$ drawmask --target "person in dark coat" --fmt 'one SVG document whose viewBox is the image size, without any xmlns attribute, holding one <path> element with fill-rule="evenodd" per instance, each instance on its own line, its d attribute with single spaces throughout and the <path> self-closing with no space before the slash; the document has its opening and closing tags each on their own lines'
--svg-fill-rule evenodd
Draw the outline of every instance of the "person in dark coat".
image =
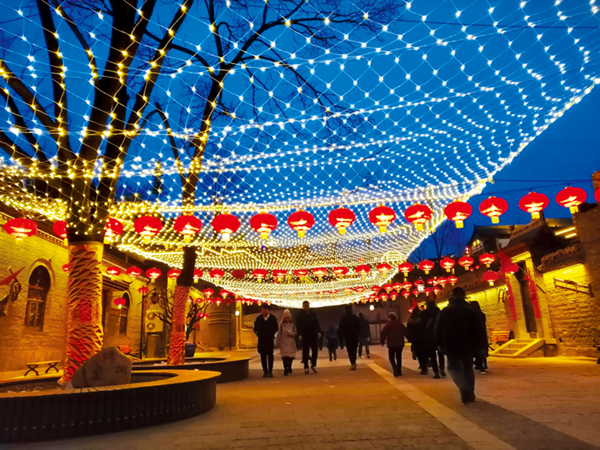
<svg viewBox="0 0 600 450">
<path fill-rule="evenodd" d="M 336 329 L 331 324 L 326 333 L 327 343 L 327 348 L 329 352 L 329 361 L 337 360 L 337 356 L 336 352 L 338 347 L 338 335 Z"/>
<path fill-rule="evenodd" d="M 389 321 L 381 331 L 380 336 L 382 346 L 387 342 L 389 358 L 391 365 L 392 365 L 394 377 L 401 376 L 402 374 L 402 353 L 405 343 L 405 328 L 401 321 L 399 321 L 394 313 L 389 313 L 388 315 Z"/>
<path fill-rule="evenodd" d="M 359 338 L 358 357 L 362 357 L 362 349 L 364 345 L 367 358 L 370 358 L 369 346 L 371 338 L 371 334 L 370 325 L 368 321 L 367 321 L 362 313 L 360 313 L 359 316 L 360 325 Z"/>
<path fill-rule="evenodd" d="M 277 320 L 274 315 L 270 314 L 269 305 L 265 303 L 261 307 L 261 314 L 256 318 L 254 326 L 254 332 L 258 338 L 258 345 L 257 349 L 261 357 L 261 362 L 264 373 L 262 378 L 273 378 L 274 350 L 274 339 L 279 327 Z"/>
<path fill-rule="evenodd" d="M 465 292 L 462 288 L 458 287 L 453 289 L 453 294 L 449 301 L 449 305 L 439 313 L 435 327 L 436 341 L 442 352 L 448 359 L 448 369 L 453 380 L 459 389 L 463 403 L 475 402 L 475 395 L 474 391 L 475 381 L 473 366 L 473 359 L 481 348 L 481 342 L 486 336 L 480 320 L 476 313 L 468 304 L 465 299 Z"/>
<path fill-rule="evenodd" d="M 446 376 L 445 370 L 444 355 L 438 351 L 435 336 L 435 322 L 440 310 L 436 305 L 435 301 L 427 301 L 427 308 L 421 314 L 421 319 L 425 326 L 424 354 L 427 361 L 431 360 L 431 365 L 434 372 L 434 378 L 439 379 L 441 374 L 442 376 Z"/>
<path fill-rule="evenodd" d="M 304 365 L 305 373 L 309 374 L 309 353 L 310 357 L 311 368 L 314 373 L 318 373 L 316 369 L 318 353 L 318 339 L 322 332 L 320 327 L 319 320 L 315 312 L 310 309 L 309 301 L 303 301 L 303 309 L 297 317 L 296 326 L 299 337 L 302 343 L 302 361 Z"/>
<path fill-rule="evenodd" d="M 357 366 L 356 364 L 358 343 L 359 341 L 360 323 L 359 319 L 352 311 L 352 305 L 348 304 L 345 309 L 346 310 L 346 314 L 342 316 L 338 329 L 339 336 L 344 342 L 347 348 L 348 355 L 351 365 L 351 370 L 356 370 Z"/>
<path fill-rule="evenodd" d="M 483 313 L 479 304 L 476 300 L 469 302 L 469 306 L 473 308 L 480 320 L 484 330 L 485 334 L 480 344 L 480 349 L 479 353 L 475 357 L 475 368 L 483 375 L 487 374 L 488 367 L 487 366 L 487 359 L 489 346 L 489 342 L 487 334 L 486 321 L 486 315 Z"/>
<path fill-rule="evenodd" d="M 425 348 L 425 324 L 424 324 L 421 316 L 422 312 L 417 305 L 413 310 L 407 322 L 407 335 L 408 339 L 411 343 L 411 348 L 418 361 L 421 370 L 420 375 L 427 375 L 428 371 L 428 360 Z"/>
</svg>

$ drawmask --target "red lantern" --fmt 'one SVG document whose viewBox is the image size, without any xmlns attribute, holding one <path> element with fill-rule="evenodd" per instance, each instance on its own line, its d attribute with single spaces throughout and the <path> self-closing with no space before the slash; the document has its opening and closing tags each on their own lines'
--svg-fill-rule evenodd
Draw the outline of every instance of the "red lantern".
<svg viewBox="0 0 600 450">
<path fill-rule="evenodd" d="M 429 287 L 426 287 L 424 290 L 424 292 L 426 296 L 430 296 L 430 295 L 433 291 L 433 289 Z"/>
<path fill-rule="evenodd" d="M 135 266 L 131 266 L 126 270 L 126 274 L 131 277 L 134 278 L 136 278 L 142 275 L 142 270 L 139 268 Z"/>
<path fill-rule="evenodd" d="M 381 294 L 380 294 L 378 299 L 382 301 L 387 301 L 388 297 L 389 298 L 388 294 L 384 293 L 383 293 Z"/>
<path fill-rule="evenodd" d="M 416 297 L 417 297 L 421 294 L 420 293 L 418 289 L 413 289 L 412 291 L 412 295 Z"/>
<path fill-rule="evenodd" d="M 475 262 L 473 258 L 469 256 L 466 255 L 459 258 L 458 263 L 461 266 L 465 268 L 465 270 L 469 270 L 469 266 L 470 268 L 474 263 Z"/>
<path fill-rule="evenodd" d="M 452 275 L 447 278 L 447 281 L 451 283 L 452 287 L 453 286 L 457 283 L 458 279 L 458 277 L 454 275 Z"/>
<path fill-rule="evenodd" d="M 496 272 L 490 270 L 485 272 L 482 276 L 483 279 L 488 282 L 490 286 L 494 286 L 494 282 L 498 280 L 499 276 L 500 275 Z"/>
<path fill-rule="evenodd" d="M 253 275 L 257 280 L 258 282 L 262 282 L 267 276 L 268 273 L 267 270 L 263 269 L 256 269 L 253 271 Z"/>
<path fill-rule="evenodd" d="M 340 234 L 345 234 L 348 227 L 355 221 L 356 217 L 353 211 L 347 208 L 340 207 L 340 208 L 331 211 L 328 216 L 328 220 L 332 226 L 338 228 Z"/>
<path fill-rule="evenodd" d="M 402 283 L 402 289 L 406 290 L 410 290 L 410 289 L 413 285 L 413 283 L 409 281 L 404 281 L 406 282 Z"/>
<path fill-rule="evenodd" d="M 305 278 L 308 274 L 309 273 L 308 269 L 297 269 L 294 271 L 294 275 L 300 278 Z"/>
<path fill-rule="evenodd" d="M 401 293 L 401 294 L 405 299 L 409 297 L 410 295 L 410 291 L 408 290 L 403 290 Z"/>
<path fill-rule="evenodd" d="M 448 279 L 444 277 L 440 277 L 437 281 L 439 282 L 437 284 L 444 286 L 448 283 Z"/>
<path fill-rule="evenodd" d="M 287 275 L 287 270 L 283 269 L 276 269 L 274 270 L 273 271 L 273 277 L 280 281 Z"/>
<path fill-rule="evenodd" d="M 423 280 L 419 279 L 414 282 L 414 286 L 418 288 L 418 286 L 424 286 L 425 284 L 425 282 Z"/>
<path fill-rule="evenodd" d="M 17 243 L 23 239 L 35 235 L 37 231 L 37 226 L 35 222 L 29 219 L 25 218 L 15 218 L 7 221 L 5 225 L 4 224 L 4 229 L 7 233 L 16 238 Z"/>
<path fill-rule="evenodd" d="M 379 292 L 381 289 L 381 287 L 377 285 L 373 285 L 371 288 L 371 291 L 375 293 L 379 293 Z"/>
<path fill-rule="evenodd" d="M 483 253 L 479 258 L 480 263 L 485 265 L 489 268 L 496 258 L 495 255 L 488 253 Z"/>
<path fill-rule="evenodd" d="M 519 206 L 522 210 L 531 214 L 532 219 L 540 219 L 540 213 L 547 207 L 549 203 L 549 199 L 546 195 L 539 193 L 531 192 L 521 198 L 519 202 Z"/>
<path fill-rule="evenodd" d="M 119 309 L 120 309 L 127 304 L 126 299 L 125 299 L 121 297 L 120 298 L 116 298 L 113 302 L 118 308 Z"/>
<path fill-rule="evenodd" d="M 145 296 L 145 295 L 149 293 L 149 288 L 147 286 L 143 286 L 138 289 L 138 292 Z"/>
<path fill-rule="evenodd" d="M 355 269 L 356 273 L 362 277 L 362 278 L 366 278 L 366 277 L 370 272 L 370 266 L 368 265 L 357 265 Z"/>
<path fill-rule="evenodd" d="M 377 265 L 377 270 L 380 274 L 385 275 L 386 275 L 390 272 L 392 268 L 390 264 L 386 263 L 381 263 Z"/>
<path fill-rule="evenodd" d="M 219 294 L 223 299 L 224 301 L 231 293 L 225 290 L 221 290 Z"/>
<path fill-rule="evenodd" d="M 449 257 L 444 257 L 440 262 L 440 266 L 443 268 L 448 272 L 450 272 L 453 267 L 455 266 L 455 260 Z"/>
<path fill-rule="evenodd" d="M 323 267 L 318 267 L 313 269 L 313 274 L 320 280 L 327 275 L 328 271 L 327 272 L 327 268 Z"/>
<path fill-rule="evenodd" d="M 67 226 L 65 221 L 59 220 L 60 221 L 56 221 L 53 225 L 53 231 L 56 235 L 62 239 L 63 239 L 64 245 L 68 245 L 67 232 Z"/>
<path fill-rule="evenodd" d="M 231 214 L 227 213 L 223 213 L 218 215 L 214 217 L 211 223 L 216 232 L 222 235 L 222 240 L 227 241 L 229 240 L 230 236 L 238 230 L 241 224 L 239 219 L 235 216 Z"/>
<path fill-rule="evenodd" d="M 437 295 L 442 289 L 440 286 L 436 286 L 433 288 L 433 292 Z"/>
<path fill-rule="evenodd" d="M 110 217 L 107 221 L 105 228 L 105 234 L 104 238 L 106 243 L 110 243 L 114 240 L 121 234 L 122 234 L 124 229 L 122 223 L 116 219 Z"/>
<path fill-rule="evenodd" d="M 193 273 L 193 277 L 194 283 L 197 283 L 199 279 L 201 279 L 203 275 L 203 271 L 200 269 L 194 269 Z"/>
<path fill-rule="evenodd" d="M 379 227 L 381 233 L 387 232 L 387 228 L 396 218 L 396 214 L 392 208 L 382 205 L 381 205 L 370 211 L 369 216 L 369 221 L 374 225 Z"/>
<path fill-rule="evenodd" d="M 365 292 L 365 287 L 363 286 L 357 286 L 356 288 L 355 286 L 355 291 L 359 293 L 361 293 Z"/>
<path fill-rule="evenodd" d="M 341 266 L 339 267 L 334 267 L 332 271 L 337 277 L 342 278 L 347 274 L 349 270 L 347 267 Z"/>
<path fill-rule="evenodd" d="M 232 277 L 238 280 L 241 280 L 245 278 L 246 274 L 245 270 L 237 269 L 231 272 Z"/>
<path fill-rule="evenodd" d="M 514 274 L 518 272 L 519 268 L 520 268 L 518 264 L 514 263 L 509 263 L 505 269 L 504 270 L 505 273 L 508 274 Z"/>
<path fill-rule="evenodd" d="M 391 284 L 384 284 L 382 287 L 383 291 L 384 290 L 389 294 L 393 289 Z"/>
<path fill-rule="evenodd" d="M 425 272 L 425 274 L 429 274 L 429 272 L 433 269 L 435 265 L 434 262 L 433 262 L 429 260 L 425 260 L 420 262 L 419 267 L 421 270 Z"/>
<path fill-rule="evenodd" d="M 430 278 L 427 280 L 427 284 L 431 285 L 436 284 L 437 284 L 437 279 Z"/>
<path fill-rule="evenodd" d="M 397 282 L 393 284 L 392 287 L 393 290 L 400 291 L 402 288 L 402 283 L 398 282 Z"/>
<path fill-rule="evenodd" d="M 390 299 L 393 301 L 395 301 L 398 297 L 399 293 L 395 291 L 391 291 L 389 294 Z"/>
<path fill-rule="evenodd" d="M 400 272 L 404 273 L 405 278 L 409 277 L 408 276 L 408 273 L 412 271 L 413 270 L 413 266 L 412 264 L 408 262 L 404 262 L 399 265 L 398 268 Z"/>
<path fill-rule="evenodd" d="M 176 269 L 172 269 L 167 272 L 167 277 L 174 280 L 178 280 L 176 279 L 181 275 L 181 271 L 182 270 L 174 268 Z"/>
<path fill-rule="evenodd" d="M 597 203 L 600 203 L 600 187 L 596 189 L 594 196 Z"/>
<path fill-rule="evenodd" d="M 214 269 L 209 272 L 209 276 L 214 279 L 218 281 L 222 279 L 223 278 L 225 273 L 224 272 L 222 269 Z"/>
<path fill-rule="evenodd" d="M 415 225 L 417 231 L 423 231 L 423 226 L 426 222 L 430 220 L 432 216 L 432 211 L 427 205 L 416 203 L 408 208 L 404 213 L 404 216 L 407 221 Z"/>
<path fill-rule="evenodd" d="M 152 269 L 148 269 L 145 274 L 147 276 L 146 277 L 150 279 L 153 284 L 157 278 L 158 279 L 162 274 L 161 270 L 157 268 L 150 268 Z"/>
<path fill-rule="evenodd" d="M 210 288 L 206 288 L 208 289 L 204 289 L 203 292 L 204 297 L 208 299 L 209 298 L 213 295 L 214 295 L 214 290 Z"/>
<path fill-rule="evenodd" d="M 293 213 L 289 216 L 287 221 L 289 226 L 297 232 L 299 238 L 305 238 L 305 232 L 314 226 L 315 221 L 313 216 L 308 211 L 300 210 Z"/>
<path fill-rule="evenodd" d="M 202 221 L 196 217 L 192 215 L 183 215 L 176 218 L 173 224 L 173 229 L 178 233 L 184 236 L 184 242 L 189 242 L 192 236 L 194 236 L 199 233 L 202 228 Z"/>
<path fill-rule="evenodd" d="M 277 218 L 273 215 L 265 212 L 261 212 L 253 216 L 250 220 L 250 225 L 252 229 L 259 233 L 262 239 L 268 239 L 271 232 L 276 229 L 278 223 Z"/>
<path fill-rule="evenodd" d="M 505 213 L 508 209 L 508 203 L 504 199 L 497 197 L 492 196 L 480 203 L 479 209 L 482 214 L 486 216 L 491 218 L 492 223 L 499 223 L 499 216 Z"/>
<path fill-rule="evenodd" d="M 571 213 L 575 213 L 578 212 L 578 206 L 582 203 L 586 201 L 587 195 L 586 191 L 580 188 L 574 187 L 566 187 L 557 194 L 555 198 L 557 203 L 562 206 L 570 208 Z"/>
<path fill-rule="evenodd" d="M 163 227 L 163 225 L 160 219 L 156 217 L 150 216 L 142 216 L 134 221 L 134 230 L 139 234 L 146 240 L 159 234 Z"/>
<path fill-rule="evenodd" d="M 472 206 L 465 202 L 459 201 L 455 201 L 445 206 L 444 213 L 447 218 L 455 222 L 457 228 L 463 228 L 463 223 L 472 213 Z"/>
<path fill-rule="evenodd" d="M 68 263 L 62 266 L 62 270 L 67 273 L 70 271 L 70 268 Z"/>
<path fill-rule="evenodd" d="M 120 275 L 122 271 L 121 270 L 119 267 L 113 266 L 111 266 L 106 269 L 106 274 L 110 276 L 112 278 L 114 278 Z"/>
</svg>

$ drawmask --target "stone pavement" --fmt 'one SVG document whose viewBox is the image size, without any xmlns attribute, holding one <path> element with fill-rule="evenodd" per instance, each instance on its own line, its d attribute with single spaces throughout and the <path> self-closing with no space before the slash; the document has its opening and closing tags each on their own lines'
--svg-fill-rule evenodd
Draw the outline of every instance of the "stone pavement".
<svg viewBox="0 0 600 450">
<path fill-rule="evenodd" d="M 410 349 L 405 350 L 404 377 L 395 379 L 389 375 L 384 349 L 376 347 L 371 359 L 361 358 L 358 371 L 351 372 L 344 352 L 339 352 L 339 361 L 329 362 L 323 353 L 319 361 L 318 374 L 305 375 L 297 359 L 292 376 L 282 377 L 281 360 L 277 359 L 274 379 L 262 379 L 258 360 L 252 360 L 250 379 L 240 382 L 219 385 L 217 407 L 202 416 L 171 424 L 109 435 L 25 445 L 11 445 L 10 449 L 117 449 L 224 448 L 349 449 L 353 448 L 500 449 L 588 449 L 600 442 L 600 367 L 589 360 L 571 360 L 555 358 L 519 360 L 491 360 L 489 375 L 477 377 L 478 402 L 465 406 L 461 403 L 456 389 L 449 379 L 436 380 L 417 374 L 415 362 L 410 359 Z"/>
</svg>

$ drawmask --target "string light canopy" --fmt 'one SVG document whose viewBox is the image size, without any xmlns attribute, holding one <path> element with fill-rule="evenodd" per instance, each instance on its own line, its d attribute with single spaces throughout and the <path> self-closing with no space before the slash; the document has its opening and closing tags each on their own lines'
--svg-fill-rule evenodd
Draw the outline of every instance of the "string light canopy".
<svg viewBox="0 0 600 450">
<path fill-rule="evenodd" d="M 0 136 L 4 159 L 0 168 L 0 201 L 27 215 L 42 214 L 51 222 L 72 220 L 67 214 L 107 205 L 106 240 L 123 250 L 182 269 L 182 244 L 196 248 L 198 277 L 210 280 L 210 271 L 219 268 L 225 274 L 216 280 L 229 291 L 252 298 L 273 300 L 294 307 L 306 298 L 320 305 L 350 302 L 361 296 L 354 288 L 385 284 L 422 240 L 446 218 L 459 225 L 472 211 L 459 209 L 533 140 L 600 82 L 600 35 L 595 2 L 565 0 L 544 6 L 537 2 L 411 2 L 374 2 L 342 1 L 332 14 L 307 1 L 295 13 L 284 3 L 219 2 L 211 16 L 204 2 L 161 2 L 141 15 L 149 23 L 143 35 L 116 29 L 125 40 L 109 39 L 115 25 L 110 11 L 84 12 L 72 2 L 39 2 L 37 10 L 24 0 L 0 0 L 4 16 L 0 20 L 7 44 L 0 65 Z M 107 83 L 106 59 L 118 54 L 113 79 L 118 86 L 107 110 L 98 111 L 95 93 L 100 83 Z M 234 269 L 250 274 L 256 269 L 288 271 L 280 284 L 230 276 Z M 432 212 L 419 231 L 404 214 L 417 202 Z M 289 220 L 295 210 L 311 216 L 315 224 L 292 225 Z M 92 217 L 67 230 L 75 235 L 97 227 Z M 71 195 L 59 190 L 52 180 L 73 180 Z M 328 270 L 321 282 L 307 277 L 317 267 Z M 395 269 L 382 275 L 375 268 L 383 262 Z M 334 267 L 349 267 L 349 274 L 335 276 Z M 484 209 L 494 219 L 502 205 Z M 82 201 L 82 185 L 95 194 Z M 289 278 L 298 270 L 307 270 L 303 278 Z M 383 204 L 384 214 L 369 215 Z M 179 227 L 180 218 L 196 218 Z M 126 141 L 124 146 L 115 145 L 116 138 Z M 137 89 L 152 86 L 146 95 Z"/>
</svg>

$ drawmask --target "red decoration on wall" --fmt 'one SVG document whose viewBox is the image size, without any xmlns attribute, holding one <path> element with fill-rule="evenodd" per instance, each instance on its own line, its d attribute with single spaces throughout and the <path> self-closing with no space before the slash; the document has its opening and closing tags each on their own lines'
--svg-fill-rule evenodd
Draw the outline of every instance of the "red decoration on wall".
<svg viewBox="0 0 600 450">
<path fill-rule="evenodd" d="M 277 218 L 273 215 L 269 213 L 264 212 L 260 212 L 252 217 L 250 220 L 250 225 L 253 230 L 259 233 L 262 239 L 268 239 L 271 232 L 276 229 L 278 223 Z"/>
<path fill-rule="evenodd" d="M 308 212 L 303 210 L 300 210 L 293 213 L 289 216 L 287 221 L 289 226 L 297 232 L 299 238 L 305 238 L 305 232 L 314 226 L 315 222 L 313 215 Z"/>
<path fill-rule="evenodd" d="M 136 278 L 142 275 L 142 270 L 139 268 L 135 266 L 131 266 L 126 270 L 126 274 L 131 277 L 134 278 Z"/>
<path fill-rule="evenodd" d="M 230 239 L 231 234 L 235 233 L 239 229 L 240 225 L 240 221 L 237 217 L 233 215 L 228 213 L 223 213 L 225 214 L 220 214 L 213 218 L 211 223 L 216 232 L 222 235 L 222 240 L 227 241 Z"/>
<path fill-rule="evenodd" d="M 532 274 L 528 272 L 524 279 L 528 281 L 528 286 L 531 300 L 534 311 L 535 318 L 537 319 L 541 318 L 541 313 L 539 305 L 539 301 L 537 291 L 535 280 Z"/>
<path fill-rule="evenodd" d="M 145 239 L 149 239 L 159 234 L 163 227 L 162 221 L 159 218 L 151 216 L 142 216 L 134 221 L 134 230 L 139 234 Z"/>
<path fill-rule="evenodd" d="M 4 230 L 9 234 L 15 238 L 17 242 L 18 242 L 25 238 L 30 237 L 35 235 L 37 231 L 37 226 L 35 222 L 29 219 L 25 218 L 15 218 L 7 221 L 4 226 Z"/>
<path fill-rule="evenodd" d="M 423 231 L 423 227 L 425 223 L 431 219 L 432 215 L 432 210 L 426 205 L 417 203 L 407 208 L 403 215 L 407 221 L 415 226 L 417 231 Z"/>
<path fill-rule="evenodd" d="M 62 239 L 65 245 L 69 244 L 68 243 L 67 234 L 67 225 L 65 221 L 59 220 L 60 221 L 56 221 L 53 225 L 53 231 L 56 235 Z"/>
<path fill-rule="evenodd" d="M 561 206 L 570 208 L 570 212 L 574 213 L 578 212 L 578 206 L 582 203 L 586 201 L 587 195 L 586 191 L 580 188 L 574 187 L 567 187 L 556 194 L 555 201 Z"/>
<path fill-rule="evenodd" d="M 379 227 L 381 233 L 387 232 L 387 227 L 396 219 L 396 215 L 395 211 L 391 208 L 383 205 L 381 205 L 370 211 L 369 216 L 369 221 L 374 225 Z"/>
<path fill-rule="evenodd" d="M 540 218 L 540 213 L 547 207 L 549 203 L 549 199 L 546 195 L 539 193 L 531 192 L 521 198 L 519 202 L 519 206 L 522 210 L 531 214 L 532 219 L 536 219 Z"/>
<path fill-rule="evenodd" d="M 340 208 L 331 211 L 328 216 L 328 220 L 332 226 L 338 228 L 340 234 L 345 234 L 348 227 L 355 221 L 356 217 L 353 211 L 347 208 L 340 207 Z"/>
<path fill-rule="evenodd" d="M 62 270 L 67 273 L 70 271 L 70 267 L 68 263 L 62 266 Z"/>
<path fill-rule="evenodd" d="M 194 236 L 201 231 L 202 227 L 202 221 L 198 218 L 192 215 L 183 215 L 176 218 L 173 224 L 173 229 L 179 234 L 184 235 L 184 242 L 189 242 L 192 236 Z"/>
<path fill-rule="evenodd" d="M 504 199 L 497 197 L 492 196 L 487 199 L 483 200 L 480 204 L 479 209 L 482 214 L 492 219 L 492 223 L 499 223 L 499 216 L 505 213 L 508 209 L 508 203 Z"/>
<path fill-rule="evenodd" d="M 446 206 L 444 213 L 447 218 L 455 222 L 457 228 L 463 228 L 463 223 L 472 213 L 472 206 L 465 202 L 458 201 L 454 201 Z"/>
<path fill-rule="evenodd" d="M 507 289 L 507 294 L 509 302 L 509 307 L 511 314 L 511 319 L 514 321 L 518 320 L 517 319 L 517 315 L 513 291 L 512 286 L 510 282 L 510 278 L 508 274 L 505 274 L 506 283 Z"/>
</svg>

